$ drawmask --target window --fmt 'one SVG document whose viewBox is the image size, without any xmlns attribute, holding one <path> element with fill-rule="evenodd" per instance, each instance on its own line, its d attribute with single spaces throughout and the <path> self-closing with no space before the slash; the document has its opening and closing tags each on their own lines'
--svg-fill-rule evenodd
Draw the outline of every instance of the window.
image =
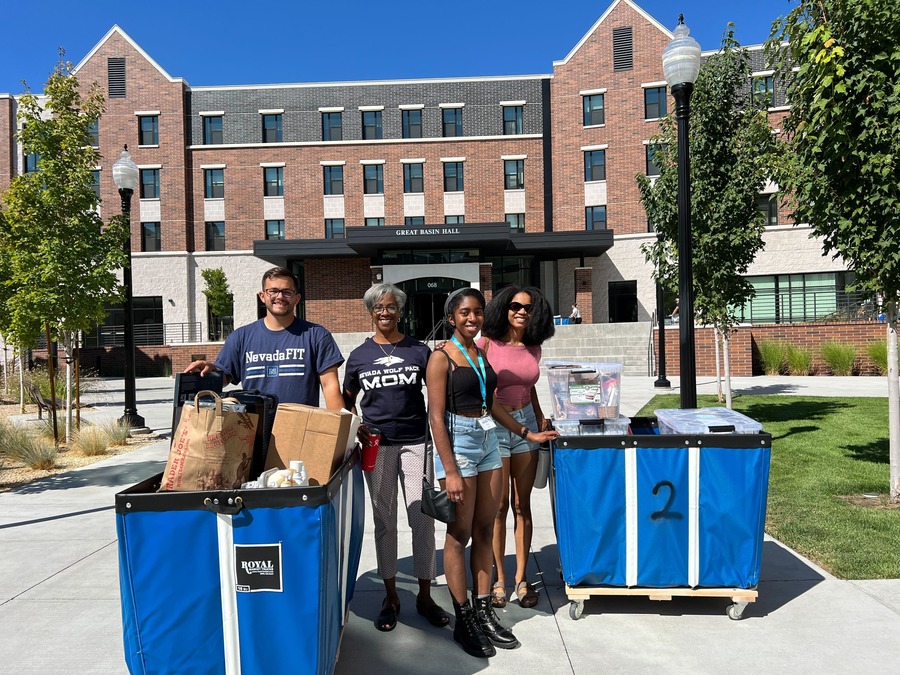
<svg viewBox="0 0 900 675">
<path fill-rule="evenodd" d="M 206 222 L 206 251 L 221 251 L 225 250 L 225 223 L 220 221 L 218 222 Z"/>
<path fill-rule="evenodd" d="M 24 156 L 24 173 L 32 173 L 39 170 L 40 154 L 36 153 L 26 153 Z"/>
<path fill-rule="evenodd" d="M 422 111 L 417 109 L 412 110 L 402 110 L 402 134 L 403 138 L 422 138 Z"/>
<path fill-rule="evenodd" d="M 209 199 L 214 198 L 224 198 L 224 169 L 208 169 L 204 170 L 205 180 L 205 198 Z"/>
<path fill-rule="evenodd" d="M 506 190 L 520 189 L 524 189 L 524 160 L 504 160 L 504 186 Z"/>
<path fill-rule="evenodd" d="M 90 145 L 95 148 L 99 147 L 99 120 L 94 120 L 89 122 L 87 128 L 87 132 L 89 139 Z"/>
<path fill-rule="evenodd" d="M 633 31 L 632 27 L 613 28 L 613 68 L 614 72 L 624 71 L 633 69 Z"/>
<path fill-rule="evenodd" d="M 659 166 L 656 161 L 656 154 L 659 146 L 649 144 L 645 146 L 645 160 L 646 176 L 659 176 L 661 172 Z"/>
<path fill-rule="evenodd" d="M 139 116 L 139 145 L 150 146 L 159 144 L 158 127 L 158 116 L 153 115 L 151 116 Z"/>
<path fill-rule="evenodd" d="M 265 240 L 282 240 L 285 238 L 284 227 L 284 220 L 265 220 Z"/>
<path fill-rule="evenodd" d="M 645 119 L 655 119 L 664 117 L 667 113 L 667 99 L 665 87 L 650 87 L 644 89 Z"/>
<path fill-rule="evenodd" d="M 223 144 L 223 116 L 204 116 L 204 139 L 203 141 L 205 145 Z"/>
<path fill-rule="evenodd" d="M 126 81 L 125 77 L 126 71 L 125 57 L 109 57 L 107 60 L 107 75 L 108 81 L 107 92 L 108 98 L 122 98 L 126 97 Z"/>
<path fill-rule="evenodd" d="M 141 251 L 146 252 L 150 252 L 161 251 L 161 243 L 160 222 L 145 222 L 141 224 Z"/>
<path fill-rule="evenodd" d="M 463 135 L 462 130 L 462 108 L 444 108 L 442 111 L 442 125 L 444 137 L 458 137 Z"/>
<path fill-rule="evenodd" d="M 94 170 L 92 173 L 92 182 L 91 186 L 96 195 L 98 200 L 100 199 L 100 192 L 101 188 L 100 183 L 100 176 L 101 172 L 98 170 Z"/>
<path fill-rule="evenodd" d="M 514 135 L 523 133 L 523 106 L 503 106 L 503 131 L 504 135 Z"/>
<path fill-rule="evenodd" d="M 593 126 L 605 124 L 604 94 L 597 94 L 583 96 L 583 126 Z"/>
<path fill-rule="evenodd" d="M 371 218 L 365 218 L 365 227 L 385 226 L 385 219 L 382 217 L 375 217 Z"/>
<path fill-rule="evenodd" d="M 774 226 L 778 225 L 778 210 L 777 193 L 771 193 L 769 194 L 761 194 L 757 196 L 757 207 L 765 215 L 765 226 Z"/>
<path fill-rule="evenodd" d="M 425 224 L 424 216 L 406 216 L 404 219 L 404 224 L 408 226 L 423 225 Z"/>
<path fill-rule="evenodd" d="M 606 180 L 605 159 L 605 150 L 584 151 L 585 169 L 585 182 Z"/>
<path fill-rule="evenodd" d="M 159 169 L 140 169 L 140 199 L 158 199 L 160 195 Z"/>
<path fill-rule="evenodd" d="M 344 191 L 343 184 L 343 166 L 338 165 L 323 166 L 324 180 L 324 195 L 343 195 Z"/>
<path fill-rule="evenodd" d="M 601 206 L 590 206 L 585 208 L 586 220 L 586 230 L 602 230 L 606 229 L 607 218 L 606 213 L 606 205 Z"/>
<path fill-rule="evenodd" d="M 362 116 L 363 132 L 362 136 L 364 140 L 373 140 L 382 139 L 382 111 L 363 111 Z"/>
<path fill-rule="evenodd" d="M 322 138 L 323 141 L 338 141 L 342 140 L 342 112 L 328 112 L 322 114 L 322 125 L 323 123 Z"/>
<path fill-rule="evenodd" d="M 464 188 L 463 175 L 463 162 L 443 162 L 444 184 L 444 192 L 462 192 Z"/>
<path fill-rule="evenodd" d="M 325 238 L 343 238 L 345 235 L 345 226 L 343 217 L 336 219 L 325 219 Z"/>
<path fill-rule="evenodd" d="M 513 214 L 506 214 L 505 219 L 510 228 L 511 231 L 516 232 L 525 232 L 525 213 L 515 213 Z"/>
<path fill-rule="evenodd" d="M 262 143 L 277 143 L 282 142 L 282 114 L 264 114 L 262 117 Z"/>
<path fill-rule="evenodd" d="M 408 163 L 403 165 L 404 169 L 404 193 L 420 193 L 424 192 L 423 175 L 423 164 L 419 163 Z"/>
<path fill-rule="evenodd" d="M 465 219 L 464 215 L 445 215 L 444 220 L 445 224 L 465 224 Z"/>
<path fill-rule="evenodd" d="M 284 193 L 283 178 L 283 167 L 264 167 L 264 196 L 272 196 L 283 197 Z"/>
<path fill-rule="evenodd" d="M 383 164 L 366 164 L 364 167 L 364 194 L 383 194 Z"/>
<path fill-rule="evenodd" d="M 753 101 L 755 105 L 761 108 L 770 108 L 775 106 L 775 97 L 774 76 L 766 76 L 754 77 L 752 81 L 752 91 Z"/>
</svg>

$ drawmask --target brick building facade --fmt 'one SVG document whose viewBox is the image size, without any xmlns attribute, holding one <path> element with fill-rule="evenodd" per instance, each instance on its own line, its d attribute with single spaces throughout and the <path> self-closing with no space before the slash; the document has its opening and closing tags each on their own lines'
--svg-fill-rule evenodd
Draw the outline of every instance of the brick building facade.
<svg viewBox="0 0 900 675">
<path fill-rule="evenodd" d="M 660 56 L 672 33 L 631 0 L 615 0 L 564 58 L 547 75 L 274 85 L 192 86 L 168 74 L 122 30 L 114 25 L 75 69 L 82 87 L 97 81 L 107 93 L 107 111 L 99 122 L 101 215 L 108 218 L 120 209 L 110 167 L 125 143 L 143 173 L 132 209 L 133 286 L 137 306 L 145 307 L 139 323 L 199 326 L 198 342 L 209 340 L 210 322 L 200 272 L 208 267 L 223 267 L 235 298 L 233 325 L 245 324 L 261 315 L 256 295 L 262 273 L 274 264 L 292 267 L 302 279 L 305 316 L 337 332 L 365 331 L 371 326 L 360 299 L 371 282 L 382 280 L 397 283 L 410 294 L 408 331 L 422 338 L 436 322 L 448 291 L 469 284 L 488 292 L 510 282 L 540 285 L 557 313 L 566 316 L 575 301 L 587 322 L 648 321 L 655 310 L 655 287 L 639 246 L 652 238 L 633 176 L 648 169 L 648 142 L 672 102 L 665 87 Z M 809 228 L 792 226 L 776 203 L 763 251 L 750 273 L 761 278 L 837 278 L 846 270 L 841 261 L 822 256 L 821 242 L 809 239 Z M 0 190 L 26 168 L 26 158 L 14 140 L 16 97 L 0 94 Z M 773 91 L 770 113 L 775 128 L 785 109 L 782 92 Z M 749 47 L 754 68 L 766 77 L 762 49 Z"/>
</svg>

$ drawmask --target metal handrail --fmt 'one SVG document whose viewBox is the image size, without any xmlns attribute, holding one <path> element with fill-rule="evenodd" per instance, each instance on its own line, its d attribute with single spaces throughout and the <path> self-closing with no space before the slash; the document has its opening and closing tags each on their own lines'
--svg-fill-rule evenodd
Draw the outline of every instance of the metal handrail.
<svg viewBox="0 0 900 675">
<path fill-rule="evenodd" d="M 436 335 L 440 329 L 445 328 L 443 318 L 435 324 L 435 325 L 423 341 L 426 344 L 433 347 L 437 340 Z"/>
</svg>

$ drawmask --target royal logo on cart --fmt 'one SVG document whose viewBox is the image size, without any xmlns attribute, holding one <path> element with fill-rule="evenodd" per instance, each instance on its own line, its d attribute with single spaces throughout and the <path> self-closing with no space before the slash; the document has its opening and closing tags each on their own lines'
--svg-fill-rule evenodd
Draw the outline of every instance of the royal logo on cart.
<svg viewBox="0 0 900 675">
<path fill-rule="evenodd" d="M 282 579 L 282 556 L 281 543 L 275 544 L 245 545 L 235 544 L 235 553 L 235 575 L 237 592 L 283 592 Z"/>
</svg>

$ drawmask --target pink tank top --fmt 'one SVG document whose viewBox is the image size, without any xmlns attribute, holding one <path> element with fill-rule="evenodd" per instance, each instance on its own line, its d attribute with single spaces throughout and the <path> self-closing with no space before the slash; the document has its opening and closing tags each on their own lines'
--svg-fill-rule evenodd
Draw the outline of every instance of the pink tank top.
<svg viewBox="0 0 900 675">
<path fill-rule="evenodd" d="M 540 373 L 541 346 L 537 345 L 530 346 L 514 345 L 490 339 L 486 352 L 488 360 L 497 377 L 496 400 L 502 405 L 509 407 L 521 407 L 531 402 L 531 390 L 538 380 Z M 485 338 L 477 340 L 479 347 L 484 348 Z"/>
</svg>

